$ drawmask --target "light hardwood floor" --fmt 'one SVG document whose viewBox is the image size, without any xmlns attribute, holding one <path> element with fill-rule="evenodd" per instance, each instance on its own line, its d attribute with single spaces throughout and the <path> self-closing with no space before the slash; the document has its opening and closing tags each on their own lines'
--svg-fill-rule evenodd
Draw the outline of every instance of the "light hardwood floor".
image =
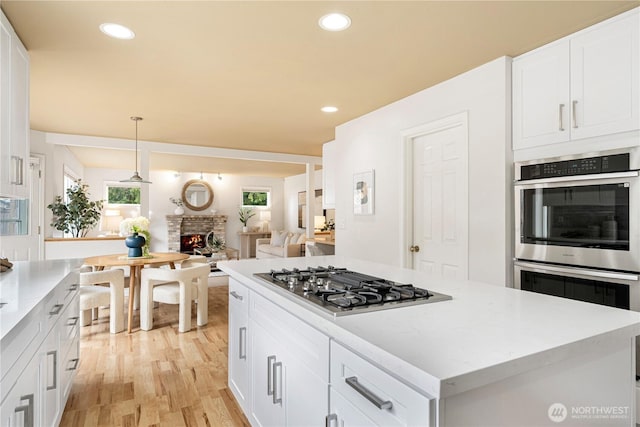
<svg viewBox="0 0 640 427">
<path fill-rule="evenodd" d="M 64 427 L 97 426 L 165 426 L 169 427 L 186 426 L 249 426 L 248 422 L 227 386 L 228 322 L 227 318 L 228 286 L 209 287 L 209 310 L 208 325 L 197 328 L 193 309 L 192 331 L 178 334 L 178 306 L 163 304 L 154 310 L 154 330 L 140 331 L 138 312 L 134 317 L 134 329 L 132 333 L 109 334 L 108 309 L 100 309 L 100 318 L 90 326 L 81 327 L 80 364 L 60 425 Z"/>
</svg>

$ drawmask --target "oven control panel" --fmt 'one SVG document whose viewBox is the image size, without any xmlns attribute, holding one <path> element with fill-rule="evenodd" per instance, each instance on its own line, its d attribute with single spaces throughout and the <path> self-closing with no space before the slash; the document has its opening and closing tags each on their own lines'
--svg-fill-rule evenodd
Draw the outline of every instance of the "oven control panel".
<svg viewBox="0 0 640 427">
<path fill-rule="evenodd" d="M 558 161 L 520 166 L 520 180 L 528 180 L 546 178 L 571 176 L 593 174 L 620 172 L 629 170 L 630 164 L 630 156 L 628 152 L 622 154 Z"/>
</svg>

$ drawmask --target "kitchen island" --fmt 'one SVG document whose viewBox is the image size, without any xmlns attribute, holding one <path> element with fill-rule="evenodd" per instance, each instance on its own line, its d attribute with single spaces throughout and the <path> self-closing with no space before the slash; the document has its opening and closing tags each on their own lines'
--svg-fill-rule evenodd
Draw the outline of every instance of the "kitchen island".
<svg viewBox="0 0 640 427">
<path fill-rule="evenodd" d="M 0 425 L 7 426 L 29 425 L 36 426 L 54 426 L 58 425 L 70 391 L 79 361 L 79 290 L 77 269 L 83 261 L 73 260 L 26 261 L 15 262 L 12 270 L 2 273 L 0 279 Z"/>
<path fill-rule="evenodd" d="M 229 385 L 252 424 L 320 425 L 325 424 L 432 425 L 447 426 L 470 425 L 557 425 L 557 421 L 572 425 L 635 425 L 635 336 L 640 334 L 640 313 L 467 281 L 432 278 L 420 272 L 334 256 L 308 258 L 272 259 L 219 263 L 219 268 L 230 275 L 229 332 Z M 335 317 L 282 288 L 257 278 L 253 274 L 286 268 L 305 268 L 311 265 L 333 265 L 450 295 L 452 300 Z"/>
</svg>

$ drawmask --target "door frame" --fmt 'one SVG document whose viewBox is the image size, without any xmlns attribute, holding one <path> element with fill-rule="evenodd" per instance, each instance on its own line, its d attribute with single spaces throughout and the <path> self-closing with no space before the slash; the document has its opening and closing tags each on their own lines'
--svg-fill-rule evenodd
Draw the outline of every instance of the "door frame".
<svg viewBox="0 0 640 427">
<path fill-rule="evenodd" d="M 37 195 L 39 208 L 38 211 L 38 223 L 34 224 L 30 220 L 30 226 L 29 235 L 32 236 L 34 232 L 37 236 L 38 242 L 38 260 L 44 260 L 44 231 L 45 201 L 45 184 L 46 180 L 44 178 L 46 175 L 46 156 L 38 153 L 30 153 L 30 164 L 32 159 L 37 159 L 40 172 L 40 180 L 39 191 Z M 31 189 L 33 184 L 31 181 L 29 191 L 31 194 Z"/>
<path fill-rule="evenodd" d="M 402 169 L 404 173 L 401 184 L 402 192 L 401 190 L 402 197 L 400 209 L 400 233 L 401 237 L 400 242 L 401 265 L 405 268 L 413 269 L 413 255 L 408 249 L 413 243 L 414 222 L 413 213 L 414 206 L 413 201 L 414 199 L 413 194 L 414 188 L 413 184 L 414 174 L 413 161 L 414 157 L 413 146 L 413 140 L 422 136 L 443 131 L 452 128 L 462 126 L 466 139 L 466 143 L 468 148 L 469 137 L 468 126 L 468 109 L 464 111 L 424 124 L 402 131 Z M 469 163 L 467 151 L 467 169 Z"/>
</svg>

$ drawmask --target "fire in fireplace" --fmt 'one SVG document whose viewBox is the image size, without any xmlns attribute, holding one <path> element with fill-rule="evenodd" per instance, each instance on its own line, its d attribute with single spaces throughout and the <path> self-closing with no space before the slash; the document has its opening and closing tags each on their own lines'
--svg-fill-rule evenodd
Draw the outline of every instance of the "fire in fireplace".
<svg viewBox="0 0 640 427">
<path fill-rule="evenodd" d="M 194 248 L 200 248 L 205 247 L 205 234 L 184 234 L 180 236 L 180 252 L 190 254 L 194 254 Z"/>
</svg>

